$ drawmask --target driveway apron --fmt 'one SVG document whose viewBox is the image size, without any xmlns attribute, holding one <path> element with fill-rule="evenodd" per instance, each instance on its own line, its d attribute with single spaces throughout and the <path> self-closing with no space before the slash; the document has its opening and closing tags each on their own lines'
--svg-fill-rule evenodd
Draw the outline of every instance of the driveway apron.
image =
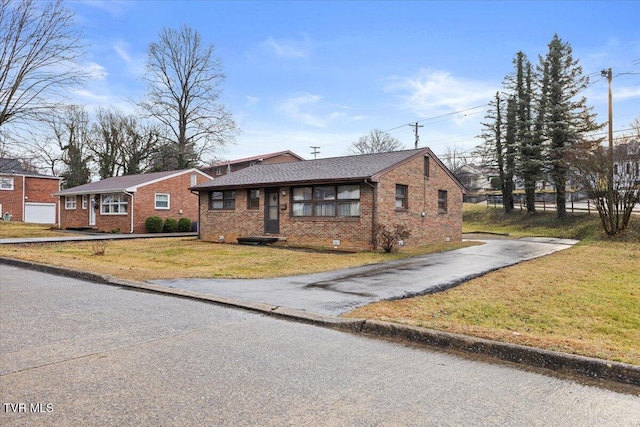
<svg viewBox="0 0 640 427">
<path fill-rule="evenodd" d="M 267 279 L 190 279 L 154 280 L 149 282 L 168 287 L 181 289 L 223 297 L 233 298 L 335 316 L 348 312 L 357 307 L 381 300 L 396 299 L 442 291 L 489 272 L 571 247 L 578 241 L 566 239 L 538 238 L 513 239 L 492 239 L 480 240 L 484 244 L 452 251 L 416 257 L 402 260 L 323 273 Z"/>
</svg>

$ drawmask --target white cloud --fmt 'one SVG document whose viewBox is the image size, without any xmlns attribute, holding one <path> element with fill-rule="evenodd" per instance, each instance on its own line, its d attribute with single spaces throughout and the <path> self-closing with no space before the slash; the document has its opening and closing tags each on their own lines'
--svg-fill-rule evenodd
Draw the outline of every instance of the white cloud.
<svg viewBox="0 0 640 427">
<path fill-rule="evenodd" d="M 488 103 L 499 88 L 499 85 L 490 84 L 486 82 L 456 77 L 446 71 L 421 69 L 416 75 L 407 77 L 392 77 L 385 90 L 390 93 L 397 93 L 403 101 L 404 108 L 408 109 L 421 118 L 426 118 L 463 110 Z M 465 120 L 465 115 L 453 117 L 459 124 Z"/>
<path fill-rule="evenodd" d="M 90 79 L 95 80 L 101 80 L 105 79 L 108 75 L 106 68 L 99 64 L 94 62 L 89 62 L 82 65 L 83 71 L 88 74 Z"/>
<path fill-rule="evenodd" d="M 311 48 L 311 44 L 307 36 L 305 34 L 302 40 L 293 40 L 277 39 L 270 37 L 261 43 L 261 46 L 266 50 L 274 54 L 280 58 L 290 59 L 307 58 L 310 54 Z"/>
<path fill-rule="evenodd" d="M 305 93 L 302 93 L 286 100 L 280 105 L 279 110 L 283 112 L 290 117 L 305 124 L 317 127 L 326 127 L 327 123 L 327 118 L 312 114 L 308 110 L 319 103 L 322 100 L 322 96 Z"/>
<path fill-rule="evenodd" d="M 120 41 L 121 42 L 117 42 L 114 46 L 114 49 L 120 58 L 124 60 L 126 62 L 130 64 L 132 60 L 130 55 L 129 54 L 126 50 L 127 46 L 124 42 Z"/>
<path fill-rule="evenodd" d="M 131 5 L 131 1 L 119 0 L 85 0 L 80 2 L 80 3 L 106 12 L 113 16 L 118 16 L 124 14 Z"/>
<path fill-rule="evenodd" d="M 248 95 L 244 97 L 246 100 L 245 107 L 250 107 L 255 105 L 259 103 L 260 102 L 260 98 Z"/>
<path fill-rule="evenodd" d="M 121 40 L 113 43 L 113 49 L 121 60 L 122 59 L 126 65 L 126 70 L 131 76 L 140 77 L 144 75 L 146 68 L 146 56 L 142 54 L 131 54 L 129 44 Z"/>
</svg>

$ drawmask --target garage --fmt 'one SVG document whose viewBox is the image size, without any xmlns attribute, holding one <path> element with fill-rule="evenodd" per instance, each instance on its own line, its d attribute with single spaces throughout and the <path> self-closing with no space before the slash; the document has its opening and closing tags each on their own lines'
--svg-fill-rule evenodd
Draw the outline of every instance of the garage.
<svg viewBox="0 0 640 427">
<path fill-rule="evenodd" d="M 24 222 L 28 223 L 49 224 L 56 224 L 56 203 L 25 203 L 25 209 Z"/>
</svg>

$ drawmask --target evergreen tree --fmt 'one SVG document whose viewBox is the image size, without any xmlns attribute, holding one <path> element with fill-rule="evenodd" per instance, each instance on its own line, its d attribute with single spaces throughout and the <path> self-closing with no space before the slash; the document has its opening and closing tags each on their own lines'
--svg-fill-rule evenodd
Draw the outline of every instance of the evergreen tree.
<svg viewBox="0 0 640 427">
<path fill-rule="evenodd" d="M 504 102 L 499 92 L 496 92 L 494 100 L 489 102 L 490 108 L 485 118 L 489 120 L 483 124 L 483 133 L 479 136 L 485 140 L 486 152 L 488 152 L 493 160 L 493 165 L 497 168 L 499 176 L 503 205 L 506 214 L 512 210 L 513 190 L 513 185 L 508 185 L 508 180 L 514 178 L 511 172 L 511 178 L 508 178 L 507 169 L 507 152 L 505 143 L 504 132 L 505 123 L 503 119 Z"/>
<path fill-rule="evenodd" d="M 582 67 L 578 65 L 578 59 L 574 60 L 570 43 L 563 43 L 556 33 L 548 46 L 549 50 L 545 58 L 540 58 L 539 70 L 544 73 L 542 79 L 548 82 L 546 89 L 539 94 L 543 102 L 545 133 L 549 143 L 548 149 L 549 167 L 556 193 L 557 216 L 561 218 L 566 217 L 566 187 L 570 166 L 567 154 L 570 149 L 581 140 L 582 134 L 600 128 L 594 121 L 595 115 L 587 106 L 585 96 L 577 97 L 588 86 L 588 78 L 582 75 Z"/>
<path fill-rule="evenodd" d="M 515 187 L 514 179 L 516 174 L 517 135 L 517 100 L 515 96 L 511 96 L 507 101 L 506 128 L 504 143 L 505 157 L 505 169 L 503 187 L 503 194 L 507 195 L 503 199 L 505 213 L 511 212 L 514 207 L 514 199 L 513 194 Z"/>
</svg>

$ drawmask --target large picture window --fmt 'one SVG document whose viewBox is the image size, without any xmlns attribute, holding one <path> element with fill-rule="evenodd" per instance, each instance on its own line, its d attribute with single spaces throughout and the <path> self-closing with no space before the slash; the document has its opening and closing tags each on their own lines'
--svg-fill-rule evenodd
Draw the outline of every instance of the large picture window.
<svg viewBox="0 0 640 427">
<path fill-rule="evenodd" d="M 115 194 L 105 194 L 101 195 L 100 210 L 101 214 L 111 215 L 126 215 L 128 208 L 128 196 L 124 194 L 117 193 Z"/>
<path fill-rule="evenodd" d="M 235 210 L 235 191 L 211 191 L 210 194 L 210 206 L 209 206 L 211 210 Z"/>
<path fill-rule="evenodd" d="M 360 187 L 357 183 L 350 185 L 340 185 L 336 186 L 326 185 L 320 186 L 298 187 L 293 189 L 292 196 L 293 201 L 292 206 L 292 216 L 338 217 L 356 217 L 360 216 Z"/>
</svg>

